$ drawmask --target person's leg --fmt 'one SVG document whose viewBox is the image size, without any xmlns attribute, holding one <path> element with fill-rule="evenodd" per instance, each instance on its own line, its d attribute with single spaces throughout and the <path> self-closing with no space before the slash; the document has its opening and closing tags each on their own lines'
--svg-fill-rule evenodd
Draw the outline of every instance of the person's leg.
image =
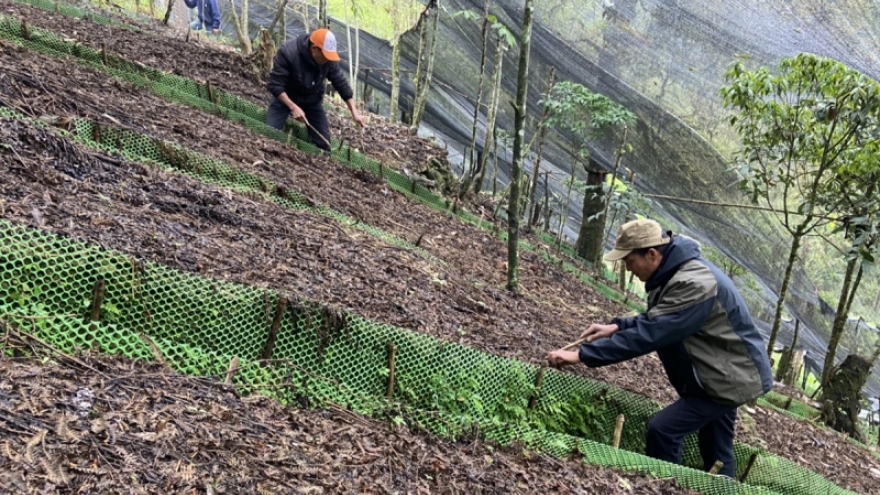
<svg viewBox="0 0 880 495">
<path fill-rule="evenodd" d="M 300 105 L 311 127 L 308 128 L 309 135 L 313 143 L 319 148 L 325 151 L 329 152 L 330 148 L 329 144 L 330 140 L 330 130 L 329 121 L 321 101 L 315 103 L 306 105 Z"/>
<path fill-rule="evenodd" d="M 718 404 L 708 399 L 690 398 L 681 398 L 658 413 L 649 421 L 646 439 L 646 455 L 670 462 L 681 464 L 684 439 L 687 435 L 699 431 L 705 426 L 718 420 L 728 414 L 733 409 L 735 419 L 735 408 Z M 714 459 L 709 464 L 709 468 L 714 463 Z"/>
<path fill-rule="evenodd" d="M 274 97 L 267 110 L 267 125 L 276 129 L 283 131 L 287 119 L 291 112 L 289 108 L 276 97 Z"/>
<path fill-rule="evenodd" d="M 197 19 L 195 19 L 195 20 L 191 22 L 190 26 L 192 30 L 197 31 L 202 29 L 202 24 L 201 20 Z"/>
<path fill-rule="evenodd" d="M 708 471 L 716 461 L 720 461 L 724 464 L 719 474 L 735 478 L 734 438 L 735 432 L 736 408 L 729 408 L 729 412 L 702 427 L 698 435 L 700 452 L 704 462 L 704 470 Z"/>
</svg>

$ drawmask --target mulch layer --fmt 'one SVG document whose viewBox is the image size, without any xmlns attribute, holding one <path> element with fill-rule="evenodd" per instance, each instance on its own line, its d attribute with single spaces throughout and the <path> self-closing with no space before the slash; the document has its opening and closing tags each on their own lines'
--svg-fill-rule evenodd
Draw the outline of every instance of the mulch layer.
<svg viewBox="0 0 880 495">
<path fill-rule="evenodd" d="M 560 460 L 539 455 L 520 447 L 497 448 L 474 439 L 454 444 L 399 426 L 368 420 L 336 407 L 320 411 L 285 408 L 270 399 L 239 396 L 234 388 L 204 379 L 182 376 L 156 365 L 103 356 L 68 357 L 39 348 L 40 358 L 0 358 L 0 493 L 241 494 L 245 493 L 360 494 L 532 494 L 536 493 L 660 495 L 690 493 L 675 482 L 588 466 L 576 459 Z M 6 344 L 32 353 L 27 343 L 7 336 Z"/>
<path fill-rule="evenodd" d="M 503 356 L 541 364 L 546 352 L 575 339 L 591 321 L 604 321 L 625 310 L 533 253 L 523 252 L 520 261 L 520 296 L 505 291 L 506 247 L 499 239 L 396 194 L 377 179 L 254 134 L 220 118 L 161 99 L 139 88 L 73 62 L 39 54 L 0 40 L 0 102 L 32 116 L 83 117 L 175 142 L 276 182 L 362 222 L 416 243 L 447 264 L 441 265 L 314 213 L 288 210 L 268 202 L 89 150 L 31 124 L 0 119 L 0 196 L 1 217 L 193 273 L 281 291 L 340 307 L 383 323 L 399 326 Z M 100 38 L 123 56 L 192 77 L 223 73 L 225 88 L 251 99 L 259 97 L 259 83 L 248 79 L 233 55 L 189 43 L 177 50 L 161 45 L 183 41 L 98 26 L 0 0 L 0 12 L 13 12 L 66 37 L 75 36 L 88 44 Z M 871 493 L 880 483 L 867 473 L 880 467 L 877 458 L 828 432 L 761 408 L 739 424 L 741 441 L 762 446 L 856 492 Z M 649 356 L 601 369 L 572 368 L 572 372 L 597 378 L 668 404 L 675 396 L 656 357 Z M 376 148 L 393 149 L 406 160 L 422 160 L 426 143 L 397 145 L 406 135 L 394 130 L 392 139 L 372 143 Z"/>
</svg>

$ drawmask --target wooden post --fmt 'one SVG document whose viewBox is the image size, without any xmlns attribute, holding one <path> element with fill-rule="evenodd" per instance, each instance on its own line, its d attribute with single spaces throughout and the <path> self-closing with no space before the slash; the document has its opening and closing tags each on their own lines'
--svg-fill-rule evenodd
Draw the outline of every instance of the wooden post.
<svg viewBox="0 0 880 495">
<path fill-rule="evenodd" d="M 100 321 L 101 306 L 102 306 L 106 291 L 106 285 L 104 279 L 98 279 L 95 284 L 90 309 L 89 321 L 94 322 Z"/>
<path fill-rule="evenodd" d="M 24 38 L 28 41 L 31 41 L 31 34 L 29 25 L 28 25 L 26 20 L 22 19 L 21 24 Z"/>
<path fill-rule="evenodd" d="M 209 99 L 212 103 L 216 105 L 217 104 L 217 100 L 215 96 L 213 88 L 211 83 L 210 80 L 206 80 L 206 86 L 209 98 Z"/>
<path fill-rule="evenodd" d="M 386 396 L 389 401 L 393 399 L 395 384 L 395 370 L 396 350 L 396 346 L 391 342 L 387 343 L 388 357 L 388 364 L 389 372 L 388 379 Z"/>
<path fill-rule="evenodd" d="M 276 341 L 283 317 L 287 307 L 288 303 L 287 299 L 282 297 L 277 303 L 276 310 L 271 327 L 269 335 L 262 354 L 262 359 L 267 360 L 272 359 L 275 341 Z"/>
<path fill-rule="evenodd" d="M 532 395 L 529 400 L 528 409 L 531 410 L 535 407 L 540 391 L 544 378 L 546 372 L 547 366 L 542 366 L 539 370 L 537 374 L 536 379 L 534 386 L 534 391 Z"/>
<path fill-rule="evenodd" d="M 745 483 L 748 476 L 751 470 L 760 454 L 760 452 L 754 452 L 750 457 L 745 469 L 740 479 L 740 483 Z"/>
<path fill-rule="evenodd" d="M 60 13 L 60 7 L 59 0 L 55 0 L 54 4 L 55 10 L 56 13 Z"/>
<path fill-rule="evenodd" d="M 624 427 L 625 418 L 624 414 L 620 414 L 617 418 L 613 438 L 613 442 L 612 446 L 615 448 L 619 448 L 622 433 L 623 425 Z"/>
<path fill-rule="evenodd" d="M 102 61 L 105 66 L 108 66 L 108 58 L 105 43 L 103 42 L 102 41 L 101 46 Z"/>
<path fill-rule="evenodd" d="M 784 407 L 785 410 L 790 410 L 790 409 L 793 399 L 792 397 L 788 397 Z"/>
<path fill-rule="evenodd" d="M 708 473 L 713 475 L 717 475 L 721 470 L 723 468 L 724 464 L 721 460 L 717 460 L 716 461 Z"/>
<path fill-rule="evenodd" d="M 229 364 L 225 379 L 223 384 L 230 384 L 238 370 L 240 358 L 236 356 L 232 358 Z"/>
</svg>

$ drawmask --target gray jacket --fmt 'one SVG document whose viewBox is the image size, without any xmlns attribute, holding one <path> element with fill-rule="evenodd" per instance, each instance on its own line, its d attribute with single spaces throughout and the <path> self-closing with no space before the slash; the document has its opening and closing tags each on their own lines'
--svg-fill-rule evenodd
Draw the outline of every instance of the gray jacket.
<svg viewBox="0 0 880 495">
<path fill-rule="evenodd" d="M 692 396 L 709 398 L 721 404 L 736 406 L 746 403 L 769 391 L 773 384 L 772 370 L 762 337 L 755 326 L 742 297 L 730 279 L 722 271 L 700 256 L 699 246 L 689 238 L 675 235 L 658 270 L 646 283 L 648 293 L 648 311 L 635 317 L 614 319 L 620 329 L 610 338 L 582 345 L 579 352 L 580 360 L 590 367 L 604 366 L 656 351 L 671 383 L 682 397 Z"/>
</svg>

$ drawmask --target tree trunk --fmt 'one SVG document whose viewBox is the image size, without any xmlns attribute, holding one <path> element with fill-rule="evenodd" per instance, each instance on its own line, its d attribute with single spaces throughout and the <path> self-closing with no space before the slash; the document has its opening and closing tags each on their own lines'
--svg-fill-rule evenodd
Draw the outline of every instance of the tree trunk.
<svg viewBox="0 0 880 495">
<path fill-rule="evenodd" d="M 471 181 L 476 174 L 476 160 L 477 133 L 482 99 L 488 48 L 488 41 L 489 17 L 488 13 L 489 7 L 489 1 L 485 0 L 484 5 L 484 11 L 482 27 L 482 46 L 477 93 L 474 107 L 470 159 L 470 170 L 467 181 L 461 191 L 467 191 Z M 484 142 L 484 149 L 487 147 Z"/>
<path fill-rule="evenodd" d="M 261 29 L 258 35 L 258 44 L 257 51 L 255 55 L 255 64 L 260 72 L 260 76 L 264 82 L 268 80 L 273 64 L 274 57 L 276 53 L 276 47 L 271 32 L 267 29 Z"/>
<path fill-rule="evenodd" d="M 329 28 L 329 18 L 327 0 L 319 0 L 319 7 L 318 11 L 319 17 L 319 28 Z"/>
<path fill-rule="evenodd" d="M 560 218 L 557 230 L 556 241 L 556 252 L 559 253 L 561 246 L 564 229 L 566 221 L 569 215 L 572 191 L 576 176 L 574 172 L 578 162 L 575 160 L 572 165 L 572 174 L 568 183 L 567 193 L 565 202 L 560 213 Z M 545 191 L 547 183 L 545 178 Z"/>
<path fill-rule="evenodd" d="M 283 44 L 286 39 L 286 6 L 289 0 L 278 0 L 277 5 L 276 12 L 267 30 L 271 35 L 274 31 L 276 24 L 280 23 L 280 28 L 274 42 L 277 47 Z"/>
<path fill-rule="evenodd" d="M 496 42 L 496 48 L 494 61 L 493 85 L 490 95 L 489 104 L 487 112 L 486 131 L 484 139 L 484 147 L 487 151 L 491 141 L 496 154 L 497 152 L 497 139 L 495 135 L 495 125 L 501 92 L 502 70 L 504 47 L 504 41 L 499 37 Z M 473 187 L 475 194 L 482 190 L 483 183 L 487 169 L 488 159 L 488 152 L 484 152 L 481 157 L 478 169 L 478 178 Z M 497 154 L 495 158 L 497 165 Z"/>
<path fill-rule="evenodd" d="M 577 241 L 576 248 L 578 256 L 592 263 L 601 258 L 605 244 L 605 218 L 601 216 L 604 204 L 601 192 L 607 173 L 598 168 L 598 164 L 591 159 L 587 168 L 587 187 L 585 192 L 582 213 L 582 222 Z M 596 265 L 597 270 L 601 265 Z"/>
<path fill-rule="evenodd" d="M 622 159 L 626 149 L 626 142 L 628 134 L 628 126 L 623 126 L 623 135 L 620 147 L 618 149 L 615 165 L 607 192 L 603 191 L 604 208 L 603 209 L 602 218 L 606 225 L 606 230 L 614 227 L 610 224 L 607 221 L 608 212 L 613 195 L 614 183 L 617 177 Z M 601 260 L 597 257 L 594 262 L 597 267 L 601 264 Z M 603 244 L 605 238 L 607 238 L 610 232 L 603 232 Z"/>
<path fill-rule="evenodd" d="M 795 330 L 791 346 L 782 353 L 779 364 L 778 364 L 775 377 L 777 381 L 788 382 L 788 377 L 791 371 L 797 342 L 799 336 L 800 324 L 800 320 L 796 320 L 795 325 Z"/>
<path fill-rule="evenodd" d="M 354 75 L 352 79 L 352 85 L 354 92 L 354 96 L 355 102 L 361 101 L 363 104 L 364 99 L 362 94 L 360 100 L 358 97 L 357 84 L 360 67 L 360 33 L 359 22 L 360 24 L 359 16 L 355 15 L 355 32 L 354 53 L 353 57 L 354 63 Z"/>
<path fill-rule="evenodd" d="M 245 56 L 252 54 L 252 46 L 248 30 L 248 0 L 241 0 L 241 16 L 238 15 L 233 0 L 229 1 L 230 11 L 235 29 L 238 37 L 242 53 Z"/>
<path fill-rule="evenodd" d="M 548 112 L 546 105 L 541 116 L 541 125 L 539 130 L 537 155 L 534 167 L 533 176 L 529 194 L 529 199 L 532 209 L 528 219 L 528 225 L 532 226 L 537 223 L 539 211 L 536 200 L 539 177 L 540 170 L 540 166 L 542 159 L 544 142 L 546 136 Z M 551 67 L 549 78 L 547 93 L 548 95 L 552 93 L 555 80 L 556 67 Z"/>
<path fill-rule="evenodd" d="M 861 392 L 870 374 L 871 362 L 866 358 L 854 354 L 847 356 L 833 375 L 829 376 L 827 380 L 827 385 L 823 387 L 822 404 L 822 419 L 827 425 L 836 430 L 847 434 L 858 441 L 865 442 L 864 435 L 861 431 L 858 424 L 858 417 L 861 407 Z"/>
<path fill-rule="evenodd" d="M 167 26 L 169 23 L 173 8 L 175 0 L 169 0 L 169 3 L 163 20 L 163 24 Z"/>
<path fill-rule="evenodd" d="M 497 193 L 498 177 L 498 142 L 497 133 L 494 133 L 493 138 L 493 169 L 492 190 L 492 194 L 493 198 Z"/>
<path fill-rule="evenodd" d="M 793 268 L 802 239 L 804 226 L 813 219 L 810 215 L 807 220 L 799 227 L 793 235 L 792 242 L 787 264 L 785 270 L 774 317 L 774 321 L 768 341 L 767 351 L 768 355 L 772 355 L 773 349 L 781 324 L 782 315 L 787 294 L 790 284 Z"/>
<path fill-rule="evenodd" d="M 401 47 L 401 36 L 396 33 L 392 55 L 392 74 L 391 72 L 392 82 L 390 100 L 389 121 L 392 125 L 398 122 L 398 103 L 400 91 L 400 69 Z"/>
<path fill-rule="evenodd" d="M 822 384 L 825 385 L 831 376 L 830 372 L 833 366 L 837 348 L 846 327 L 847 314 L 846 310 L 847 302 L 849 298 L 851 286 L 853 281 L 853 276 L 858 259 L 854 258 L 848 261 L 837 309 L 837 313 L 833 322 L 832 331 L 825 357 L 823 369 Z"/>
<path fill-rule="evenodd" d="M 520 182 L 522 173 L 524 130 L 527 110 L 528 72 L 534 7 L 533 0 L 525 0 L 520 57 L 517 79 L 517 92 L 515 108 L 515 121 L 513 151 L 513 163 L 511 177 L 511 189 L 510 206 L 511 210 L 508 221 L 509 230 L 508 235 L 508 260 L 507 289 L 514 292 L 518 292 L 518 260 L 519 214 L 517 210 L 520 194 Z"/>
<path fill-rule="evenodd" d="M 847 301 L 845 311 L 848 315 L 850 313 L 851 307 L 853 303 L 855 295 L 860 285 L 862 279 L 864 264 L 860 260 L 858 271 Z"/>
<path fill-rule="evenodd" d="M 420 91 L 416 96 L 411 124 L 409 129 L 410 135 L 417 135 L 420 122 L 422 118 L 429 94 L 434 64 L 440 13 L 441 13 L 440 4 L 439 0 L 435 0 L 434 5 L 434 17 L 430 31 L 429 52 L 427 56 L 426 67 L 423 80 L 420 86 Z"/>
</svg>

